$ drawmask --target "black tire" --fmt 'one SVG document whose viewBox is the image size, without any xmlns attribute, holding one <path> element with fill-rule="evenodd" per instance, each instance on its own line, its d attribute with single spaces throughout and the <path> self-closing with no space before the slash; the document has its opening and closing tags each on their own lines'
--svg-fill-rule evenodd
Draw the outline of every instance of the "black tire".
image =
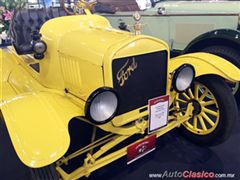
<svg viewBox="0 0 240 180">
<path fill-rule="evenodd" d="M 51 166 L 47 166 L 42 168 L 31 168 L 29 169 L 30 171 L 31 180 L 59 180 L 60 178 L 56 170 L 54 165 L 49 165 Z"/>
<path fill-rule="evenodd" d="M 234 49 L 229 47 L 223 46 L 212 46 L 205 48 L 201 51 L 206 52 L 216 55 L 217 55 L 227 60 L 239 68 L 240 68 L 240 53 Z M 240 101 L 240 86 L 237 91 L 234 94 L 235 97 L 239 105 Z M 233 84 L 230 84 L 230 88 L 232 85 Z"/>
<path fill-rule="evenodd" d="M 220 114 L 219 121 L 219 122 L 216 127 L 211 133 L 204 135 L 200 135 L 193 133 L 186 128 L 182 125 L 179 129 L 183 136 L 195 143 L 199 144 L 200 145 L 216 145 L 221 143 L 227 139 L 230 135 L 233 127 L 237 118 L 238 118 L 238 111 L 235 99 L 231 92 L 230 88 L 222 78 L 216 76 L 210 75 L 212 76 L 203 76 L 195 80 L 206 86 L 211 92 L 214 96 L 216 101 L 217 101 L 219 113 Z"/>
</svg>

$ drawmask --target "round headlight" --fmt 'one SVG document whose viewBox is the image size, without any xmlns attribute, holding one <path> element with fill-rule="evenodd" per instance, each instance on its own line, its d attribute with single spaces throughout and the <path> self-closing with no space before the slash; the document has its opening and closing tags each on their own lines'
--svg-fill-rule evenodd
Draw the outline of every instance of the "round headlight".
<svg viewBox="0 0 240 180">
<path fill-rule="evenodd" d="M 103 124 L 108 122 L 116 115 L 118 107 L 118 98 L 116 93 L 110 88 L 101 88 L 92 93 L 88 99 L 86 106 L 85 111 L 87 118 L 97 124 Z"/>
<path fill-rule="evenodd" d="M 173 77 L 173 88 L 178 92 L 182 92 L 189 88 L 191 85 L 195 77 L 195 70 L 193 66 L 189 64 L 184 64 L 175 71 Z"/>
<path fill-rule="evenodd" d="M 42 54 L 47 50 L 47 46 L 45 42 L 40 40 L 38 41 L 36 41 L 33 46 L 33 48 L 34 52 L 38 54 Z"/>
</svg>

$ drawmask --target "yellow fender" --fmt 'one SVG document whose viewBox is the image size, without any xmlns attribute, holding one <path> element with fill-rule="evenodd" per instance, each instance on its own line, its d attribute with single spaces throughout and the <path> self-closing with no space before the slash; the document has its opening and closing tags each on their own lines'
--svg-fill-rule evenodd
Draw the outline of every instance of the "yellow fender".
<svg viewBox="0 0 240 180">
<path fill-rule="evenodd" d="M 33 92 L 29 93 L 25 93 L 17 96 L 9 100 L 2 101 L 2 105 L 0 102 L 0 108 L 2 112 L 8 131 L 17 154 L 22 162 L 27 166 L 35 168 L 46 166 L 54 162 L 63 156 L 66 152 L 70 143 L 70 139 L 68 129 L 68 123 L 72 118 L 83 114 L 83 110 L 74 104 L 65 96 L 48 92 Z"/>
<path fill-rule="evenodd" d="M 237 67 L 226 60 L 218 56 L 207 53 L 193 53 L 184 55 L 174 58 L 170 59 L 169 64 L 169 68 L 170 72 L 172 72 L 179 67 L 184 64 L 191 64 L 195 69 L 196 73 L 196 77 L 199 76 L 210 74 L 212 74 L 220 76 L 232 82 L 235 82 L 240 81 L 240 71 Z"/>
</svg>

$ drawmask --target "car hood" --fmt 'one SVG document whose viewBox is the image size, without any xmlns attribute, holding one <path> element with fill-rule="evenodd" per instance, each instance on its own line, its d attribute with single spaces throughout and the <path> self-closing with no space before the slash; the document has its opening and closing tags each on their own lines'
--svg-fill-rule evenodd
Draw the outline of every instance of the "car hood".
<svg viewBox="0 0 240 180">
<path fill-rule="evenodd" d="M 99 66 L 103 66 L 103 57 L 108 48 L 117 43 L 118 43 L 133 36 L 128 32 L 122 31 L 112 28 L 108 20 L 102 16 L 94 15 L 78 15 L 74 16 L 65 16 L 52 19 L 46 22 L 42 27 L 40 32 L 42 35 L 42 40 L 44 40 L 48 46 L 49 56 L 53 57 L 55 52 L 57 52 L 59 56 L 63 55 L 69 58 L 71 57 L 79 60 L 80 61 L 86 61 Z"/>
<path fill-rule="evenodd" d="M 154 11 L 159 8 L 164 7 L 166 11 L 166 14 L 225 14 L 234 13 L 232 14 L 240 13 L 240 1 L 231 2 L 229 1 L 207 1 L 209 2 L 199 1 L 190 2 L 184 1 L 172 1 L 170 2 L 161 2 L 156 4 L 155 8 L 147 10 L 149 12 Z"/>
</svg>

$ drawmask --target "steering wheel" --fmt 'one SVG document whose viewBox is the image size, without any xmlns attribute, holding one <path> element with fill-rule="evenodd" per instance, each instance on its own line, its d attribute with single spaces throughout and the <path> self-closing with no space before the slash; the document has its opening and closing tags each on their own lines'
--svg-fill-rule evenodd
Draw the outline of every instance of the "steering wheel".
<svg viewBox="0 0 240 180">
<path fill-rule="evenodd" d="M 78 0 L 78 1 L 74 3 L 74 6 L 72 11 L 67 7 L 65 5 L 65 0 L 61 0 L 61 6 L 68 15 L 72 15 L 83 14 L 83 13 L 87 14 L 91 13 L 90 14 L 92 13 L 90 12 L 97 3 L 97 1 L 95 0 Z"/>
</svg>

